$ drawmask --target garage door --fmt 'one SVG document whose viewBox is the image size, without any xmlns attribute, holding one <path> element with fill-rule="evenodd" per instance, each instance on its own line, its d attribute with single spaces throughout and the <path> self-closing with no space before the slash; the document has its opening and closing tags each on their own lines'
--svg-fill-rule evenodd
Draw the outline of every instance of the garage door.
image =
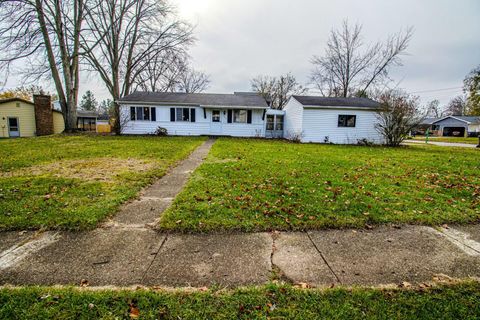
<svg viewBox="0 0 480 320">
<path fill-rule="evenodd" d="M 464 137 L 465 135 L 465 128 L 463 127 L 444 127 L 443 132 L 443 136 L 451 136 Z"/>
</svg>

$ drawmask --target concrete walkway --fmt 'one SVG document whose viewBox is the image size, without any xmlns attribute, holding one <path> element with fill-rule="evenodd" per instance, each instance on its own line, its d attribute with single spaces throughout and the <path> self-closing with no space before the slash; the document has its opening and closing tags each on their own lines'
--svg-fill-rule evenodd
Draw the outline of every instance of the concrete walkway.
<svg viewBox="0 0 480 320">
<path fill-rule="evenodd" d="M 457 147 L 472 148 L 476 148 L 477 146 L 473 144 L 461 143 L 456 143 L 442 142 L 429 140 L 428 145 L 432 145 L 448 147 Z M 425 146 L 426 142 L 425 141 L 413 140 L 408 140 L 404 141 L 404 144 L 424 144 Z"/>
<path fill-rule="evenodd" d="M 480 277 L 480 225 L 437 229 L 419 226 L 381 227 L 371 230 L 332 230 L 303 232 L 243 233 L 200 235 L 170 234 L 160 232 L 154 228 L 160 215 L 182 189 L 194 169 L 200 165 L 214 143 L 210 139 L 156 183 L 142 192 L 139 199 L 125 205 L 115 217 L 95 230 L 87 232 L 0 232 L 0 284 L 29 285 L 56 285 L 125 286 L 139 285 L 175 287 L 200 287 L 213 285 L 232 286 L 262 284 L 272 280 L 281 280 L 292 283 L 307 283 L 313 286 L 350 285 L 376 285 L 397 284 L 403 282 L 417 283 L 428 281 L 440 274 L 456 277 Z"/>
<path fill-rule="evenodd" d="M 0 266 L 0 284 L 29 285 L 37 284 L 46 285 L 73 285 L 88 284 L 92 286 L 130 286 L 135 285 L 177 287 L 201 287 L 216 284 L 229 287 L 264 283 L 277 279 L 292 283 L 304 283 L 318 287 L 336 285 L 377 285 L 398 284 L 406 281 L 415 284 L 429 281 L 441 275 L 457 278 L 480 277 L 480 226 L 458 227 L 446 229 L 439 229 L 417 226 L 404 226 L 400 228 L 382 227 L 372 230 L 339 230 L 286 233 L 223 234 L 203 235 L 164 234 L 148 228 L 127 229 L 123 228 L 98 229 L 92 232 L 78 233 L 65 232 L 50 234 L 45 238 L 35 234 L 33 241 L 38 238 L 52 242 L 7 265 Z"/>
</svg>

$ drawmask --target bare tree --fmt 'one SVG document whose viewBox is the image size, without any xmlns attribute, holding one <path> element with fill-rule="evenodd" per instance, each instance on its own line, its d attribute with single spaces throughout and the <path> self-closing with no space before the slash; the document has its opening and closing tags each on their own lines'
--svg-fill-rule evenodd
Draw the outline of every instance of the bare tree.
<svg viewBox="0 0 480 320">
<path fill-rule="evenodd" d="M 251 89 L 256 92 L 266 99 L 269 102 L 271 107 L 275 109 L 283 109 L 288 100 L 292 95 L 305 93 L 307 89 L 300 85 L 292 74 L 288 73 L 286 75 L 282 75 L 279 77 L 259 76 L 251 80 Z"/>
<path fill-rule="evenodd" d="M 134 90 L 148 91 L 153 92 L 174 92 L 177 88 L 180 76 L 186 70 L 186 58 L 183 53 L 181 54 L 175 50 L 175 51 L 168 50 L 161 54 L 157 54 L 149 60 L 149 63 L 139 73 L 134 82 Z"/>
<path fill-rule="evenodd" d="M 277 80 L 275 77 L 265 76 L 261 75 L 251 80 L 251 87 L 252 91 L 256 92 L 266 100 L 270 105 L 275 98 L 277 89 Z"/>
<path fill-rule="evenodd" d="M 416 127 L 423 121 L 424 117 L 421 113 L 418 102 L 418 97 L 414 97 L 399 91 L 390 90 L 390 91 L 385 92 L 376 97 L 376 100 L 380 102 L 381 108 L 377 113 L 377 122 L 375 126 L 376 130 L 382 135 L 385 140 L 386 145 L 395 147 L 400 145 L 405 140 L 412 130 Z"/>
<path fill-rule="evenodd" d="M 210 85 L 210 80 L 209 75 L 201 71 L 198 71 L 189 67 L 180 74 L 177 87 L 178 91 L 188 93 L 197 93 L 205 91 Z"/>
<path fill-rule="evenodd" d="M 86 16 L 86 23 L 89 29 L 88 36 L 84 37 L 82 43 L 86 60 L 91 70 L 97 72 L 105 84 L 115 102 L 121 97 L 130 93 L 135 86 L 136 80 L 142 72 L 150 65 L 151 61 L 164 54 L 164 52 L 185 46 L 193 41 L 191 26 L 176 19 L 173 9 L 169 6 L 165 0 L 90 0 L 93 2 Z M 119 107 L 116 103 L 115 110 L 115 120 L 114 129 L 116 133 L 121 133 L 120 122 L 120 112 Z"/>
<path fill-rule="evenodd" d="M 443 116 L 444 112 L 440 107 L 440 101 L 435 99 L 429 102 L 426 107 L 427 115 L 429 117 L 438 118 L 442 116 Z"/>
<path fill-rule="evenodd" d="M 71 131 L 76 129 L 76 111 L 78 98 L 79 78 L 79 63 L 80 37 L 85 10 L 85 0 L 1 0 L 0 5 L 0 68 L 7 73 L 15 62 L 29 60 L 28 77 L 38 79 L 47 77 L 53 79 L 64 116 L 66 130 Z"/>
<path fill-rule="evenodd" d="M 446 115 L 461 116 L 465 115 L 467 110 L 467 99 L 463 96 L 457 96 L 450 100 L 446 107 L 445 113 Z"/>
<path fill-rule="evenodd" d="M 341 30 L 332 29 L 324 56 L 314 56 L 312 60 L 313 68 L 311 80 L 324 96 L 340 96 L 345 97 L 355 95 L 363 96 L 371 88 L 388 80 L 388 71 L 393 66 L 398 66 L 402 64 L 400 56 L 405 53 L 414 30 L 410 27 L 404 32 L 399 32 L 391 36 L 384 42 L 377 42 L 370 46 L 365 46 L 362 36 L 362 27 L 357 24 L 352 27 L 348 24 L 348 21 L 344 21 Z"/>
<path fill-rule="evenodd" d="M 467 109 L 468 114 L 471 115 L 480 116 L 480 64 L 468 74 L 464 80 L 464 92 L 469 95 L 466 101 Z"/>
</svg>

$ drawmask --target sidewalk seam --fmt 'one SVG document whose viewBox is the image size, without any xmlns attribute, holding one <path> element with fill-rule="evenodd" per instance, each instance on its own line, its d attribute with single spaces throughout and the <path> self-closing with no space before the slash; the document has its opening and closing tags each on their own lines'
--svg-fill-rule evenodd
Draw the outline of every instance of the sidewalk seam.
<svg viewBox="0 0 480 320">
<path fill-rule="evenodd" d="M 307 236 L 313 245 L 316 250 L 320 255 L 327 266 L 336 279 L 338 283 L 342 283 L 340 279 L 328 262 L 323 254 L 319 249 L 313 240 L 307 230 L 306 232 Z"/>
<path fill-rule="evenodd" d="M 169 234 L 166 234 L 165 237 L 160 245 L 158 249 L 155 253 L 153 258 L 149 265 L 145 271 L 141 279 L 141 283 L 144 283 L 144 281 L 148 273 L 156 259 L 159 253 L 163 247 L 166 242 L 168 238 Z"/>
</svg>

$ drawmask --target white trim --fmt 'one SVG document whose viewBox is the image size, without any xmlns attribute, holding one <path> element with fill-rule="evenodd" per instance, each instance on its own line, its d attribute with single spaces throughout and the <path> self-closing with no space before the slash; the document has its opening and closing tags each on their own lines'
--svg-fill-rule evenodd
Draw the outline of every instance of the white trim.
<svg viewBox="0 0 480 320">
<path fill-rule="evenodd" d="M 446 119 L 451 118 L 452 118 L 459 121 L 464 122 L 467 124 L 469 124 L 473 123 L 466 120 L 461 119 L 454 116 L 447 116 L 445 117 L 444 117 L 431 123 L 432 125 L 438 122 L 440 122 Z"/>
</svg>

